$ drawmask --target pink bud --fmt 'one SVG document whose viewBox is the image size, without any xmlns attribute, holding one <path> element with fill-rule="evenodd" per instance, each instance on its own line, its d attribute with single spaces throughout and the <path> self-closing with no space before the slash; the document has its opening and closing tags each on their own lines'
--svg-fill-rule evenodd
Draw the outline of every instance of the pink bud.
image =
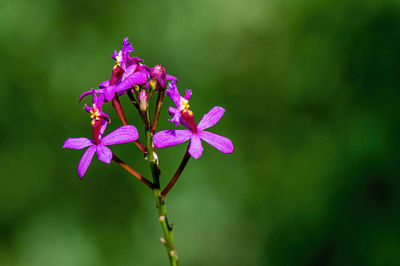
<svg viewBox="0 0 400 266">
<path fill-rule="evenodd" d="M 139 94 L 139 105 L 140 109 L 142 112 L 146 111 L 148 104 L 148 97 L 149 99 L 147 92 L 144 90 L 142 90 Z"/>
</svg>

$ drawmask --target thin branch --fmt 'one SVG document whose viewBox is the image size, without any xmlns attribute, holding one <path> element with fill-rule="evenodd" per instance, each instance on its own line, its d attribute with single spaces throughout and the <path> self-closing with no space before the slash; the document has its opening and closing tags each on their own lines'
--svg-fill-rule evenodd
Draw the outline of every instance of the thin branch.
<svg viewBox="0 0 400 266">
<path fill-rule="evenodd" d="M 139 149 L 145 154 L 149 153 L 148 152 L 145 146 L 138 140 L 134 141 L 134 142 Z"/>
<path fill-rule="evenodd" d="M 189 149 L 189 145 L 188 148 L 177 170 L 174 175 L 171 179 L 170 181 L 164 189 L 161 194 L 161 196 L 163 199 L 174 185 L 180 176 L 186 165 L 191 156 L 190 155 L 188 151 Z"/>
<path fill-rule="evenodd" d="M 153 183 L 144 177 L 139 173 L 117 157 L 114 153 L 112 159 L 112 160 L 118 164 L 119 165 L 136 178 L 140 181 L 144 183 L 146 185 L 151 189 L 153 189 Z"/>
<path fill-rule="evenodd" d="M 115 96 L 112 100 L 112 104 L 116 111 L 120 119 L 123 124 L 124 125 L 128 125 L 128 123 L 125 116 L 120 103 L 118 96 Z"/>
<path fill-rule="evenodd" d="M 156 129 L 160 113 L 163 100 L 165 91 L 162 89 L 160 89 L 158 95 L 156 104 L 156 108 L 154 117 L 153 124 L 151 131 L 151 132 L 153 135 Z"/>
<path fill-rule="evenodd" d="M 128 123 L 125 116 L 120 103 L 118 96 L 115 96 L 112 101 L 113 106 L 115 109 L 123 125 L 128 125 Z M 146 148 L 141 142 L 137 140 L 135 141 L 134 141 L 137 147 L 145 154 L 148 152 Z"/>
</svg>

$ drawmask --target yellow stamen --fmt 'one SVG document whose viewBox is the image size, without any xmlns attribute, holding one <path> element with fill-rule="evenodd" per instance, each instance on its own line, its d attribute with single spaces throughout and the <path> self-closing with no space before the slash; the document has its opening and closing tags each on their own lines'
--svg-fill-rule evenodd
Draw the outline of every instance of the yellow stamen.
<svg viewBox="0 0 400 266">
<path fill-rule="evenodd" d="M 181 98 L 180 103 L 180 110 L 185 112 L 188 111 L 188 110 L 190 106 L 188 102 L 189 101 L 183 98 Z"/>
<path fill-rule="evenodd" d="M 94 103 L 92 110 L 91 108 L 90 113 L 91 117 L 93 120 L 92 119 L 92 124 L 93 126 L 96 120 L 100 120 L 101 118 L 101 113 L 100 111 Z"/>
</svg>

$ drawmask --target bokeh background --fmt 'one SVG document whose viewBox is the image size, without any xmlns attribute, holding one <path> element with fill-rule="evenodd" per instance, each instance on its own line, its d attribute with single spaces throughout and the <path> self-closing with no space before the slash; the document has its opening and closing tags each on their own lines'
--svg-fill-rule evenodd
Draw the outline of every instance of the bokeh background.
<svg viewBox="0 0 400 266">
<path fill-rule="evenodd" d="M 235 153 L 224 155 L 206 144 L 203 157 L 190 161 L 182 177 L 168 197 L 168 213 L 175 227 L 176 246 L 183 265 L 400 265 L 400 156 L 399 80 L 400 54 L 400 2 L 387 0 L 287 1 L 270 0 L 132 1 L 106 1 L 0 0 L 0 112 L 0 265 L 22 266 L 65 265 L 168 265 L 165 250 L 159 240 L 162 232 L 158 222 L 152 192 L 113 163 L 109 166 L 94 159 L 83 180 L 78 179 L 77 165 L 83 151 L 60 149 L 67 137 L 90 136 L 90 119 L 77 102 L 79 94 L 109 78 L 113 64 L 110 54 L 121 47 L 123 38 L 128 36 L 135 46 L 135 55 L 144 59 L 147 65 L 163 64 L 167 71 L 180 79 L 179 89 L 193 89 L 191 108 L 198 118 L 218 104 L 227 110 L 223 118 L 211 131 L 229 137 L 235 144 Z M 186 145 L 159 150 L 164 185 L 181 161 Z M 136 169 L 149 177 L 149 168 L 133 144 L 115 146 L 113 150 Z M 122 103 L 130 121 L 142 132 L 139 118 L 124 97 Z M 106 106 L 113 122 L 108 130 L 121 126 L 110 105 Z M 159 129 L 173 129 L 164 112 Z M 164 111 L 172 102 L 166 99 Z"/>
</svg>

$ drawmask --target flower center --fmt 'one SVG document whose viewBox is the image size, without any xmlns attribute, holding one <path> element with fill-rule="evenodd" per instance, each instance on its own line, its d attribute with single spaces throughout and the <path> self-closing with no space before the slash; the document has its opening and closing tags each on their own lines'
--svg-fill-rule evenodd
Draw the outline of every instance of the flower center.
<svg viewBox="0 0 400 266">
<path fill-rule="evenodd" d="M 115 64 L 114 69 L 118 67 L 121 67 L 122 59 L 122 55 L 121 50 L 116 57 L 115 59 L 116 61 L 116 66 Z"/>
<path fill-rule="evenodd" d="M 96 121 L 96 120 L 100 120 L 101 118 L 101 112 L 95 103 L 94 105 L 93 103 L 93 107 L 90 111 L 91 118 L 93 119 L 91 123 L 93 124 L 91 125 L 94 125 Z"/>
<path fill-rule="evenodd" d="M 180 100 L 179 105 L 179 109 L 181 112 L 185 112 L 189 111 L 192 112 L 189 109 L 190 106 L 188 100 L 184 99 L 186 98 L 181 97 Z"/>
</svg>

